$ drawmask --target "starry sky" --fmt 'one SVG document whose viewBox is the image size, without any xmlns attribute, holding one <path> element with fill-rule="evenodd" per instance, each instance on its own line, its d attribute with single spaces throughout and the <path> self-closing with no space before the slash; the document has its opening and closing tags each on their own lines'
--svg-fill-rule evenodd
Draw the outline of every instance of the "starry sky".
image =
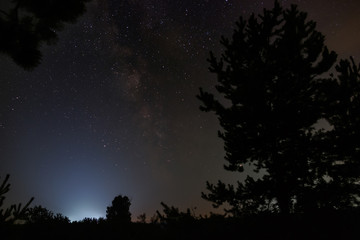
<svg viewBox="0 0 360 240">
<path fill-rule="evenodd" d="M 213 211 L 211 204 L 201 199 L 201 191 L 205 191 L 205 181 L 215 182 L 219 179 L 228 182 L 244 179 L 243 174 L 230 173 L 223 170 L 224 156 L 223 144 L 217 136 L 219 125 L 214 115 L 199 111 L 200 102 L 195 98 L 200 86 L 211 91 L 216 83 L 216 76 L 208 72 L 207 58 L 211 49 L 216 55 L 222 51 L 219 42 L 221 34 L 230 37 L 239 15 L 248 16 L 251 12 L 260 13 L 264 7 L 271 8 L 274 1 L 239 0 L 94 0 L 87 5 L 87 12 L 74 24 L 67 24 L 62 32 L 56 45 L 42 46 L 43 58 L 41 65 L 31 72 L 25 71 L 16 65 L 6 56 L 0 55 L 0 94 L 1 98 L 0 121 L 0 174 L 2 178 L 9 172 L 12 185 L 7 202 L 24 202 L 34 195 L 33 205 L 41 205 L 55 212 L 59 212 L 74 220 L 90 217 L 105 217 L 106 208 L 115 196 L 120 194 L 128 196 L 132 203 L 130 210 L 134 218 L 144 212 L 150 217 L 161 207 L 160 201 L 183 209 L 192 208 L 196 214 L 204 214 Z M 356 62 L 360 61 L 360 2 L 356 0 L 305 0 L 283 1 L 282 6 L 287 7 L 294 3 L 309 14 L 309 18 L 317 22 L 318 30 L 325 34 L 328 47 L 340 54 L 338 59 L 354 56 Z"/>
</svg>

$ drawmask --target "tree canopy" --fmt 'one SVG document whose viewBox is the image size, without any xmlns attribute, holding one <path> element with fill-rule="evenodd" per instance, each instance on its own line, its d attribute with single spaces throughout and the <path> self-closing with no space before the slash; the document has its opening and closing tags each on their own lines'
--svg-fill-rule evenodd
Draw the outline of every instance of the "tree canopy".
<svg viewBox="0 0 360 240">
<path fill-rule="evenodd" d="M 244 182 L 238 182 L 236 186 L 220 181 L 216 184 L 207 182 L 208 193 L 202 193 L 202 197 L 212 202 L 216 208 L 227 202 L 231 207 L 228 211 L 235 215 L 248 212 L 255 213 L 263 211 L 279 212 L 286 214 L 293 212 L 305 212 L 321 208 L 335 209 L 356 206 L 358 190 L 359 166 L 357 155 L 360 149 L 357 138 L 359 122 L 359 118 L 356 113 L 359 109 L 359 69 L 353 61 L 342 60 L 336 68 L 339 74 L 337 80 L 330 72 L 336 61 L 336 53 L 328 50 L 324 43 L 325 37 L 316 30 L 316 22 L 307 20 L 307 14 L 298 10 L 297 6 L 293 5 L 288 9 L 283 9 L 276 0 L 272 10 L 265 9 L 259 16 L 252 15 L 246 20 L 240 16 L 231 40 L 222 36 L 221 43 L 225 49 L 219 60 L 210 52 L 210 71 L 217 75 L 216 95 L 200 89 L 198 97 L 202 102 L 201 111 L 215 111 L 222 128 L 218 135 L 224 142 L 226 170 L 231 171 L 243 172 L 246 167 L 253 166 L 256 173 L 262 170 L 266 174 L 258 178 L 248 175 Z M 327 128 L 321 127 L 321 122 L 329 123 Z"/>
<path fill-rule="evenodd" d="M 28 209 L 27 218 L 27 222 L 33 224 L 66 224 L 70 223 L 70 221 L 68 217 L 64 216 L 60 213 L 55 214 L 51 211 L 40 205 L 39 205 Z"/>
<path fill-rule="evenodd" d="M 30 70 L 36 67 L 41 61 L 42 55 L 40 48 L 43 43 L 52 44 L 56 42 L 58 38 L 58 32 L 64 29 L 64 23 L 73 23 L 81 15 L 86 11 L 85 3 L 91 0 L 75 0 L 69 1 L 55 0 L 43 0 L 31 1 L 13 0 L 11 8 L 7 11 L 0 9 L 0 52 L 9 56 L 14 60 L 14 62 L 25 69 Z"/>
<path fill-rule="evenodd" d="M 129 223 L 131 220 L 131 214 L 129 210 L 131 203 L 128 197 L 126 196 L 118 195 L 113 199 L 112 204 L 112 205 L 107 207 L 106 213 L 106 217 L 108 221 L 112 222 Z"/>
</svg>

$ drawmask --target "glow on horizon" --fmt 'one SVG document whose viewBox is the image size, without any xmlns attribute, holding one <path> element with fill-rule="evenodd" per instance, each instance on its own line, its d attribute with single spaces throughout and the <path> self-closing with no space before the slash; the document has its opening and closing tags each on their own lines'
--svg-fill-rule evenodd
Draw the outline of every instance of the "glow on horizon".
<svg viewBox="0 0 360 240">
<path fill-rule="evenodd" d="M 86 218 L 94 218 L 98 219 L 101 218 L 105 218 L 105 213 L 101 213 L 100 211 L 90 207 L 86 206 L 82 207 L 80 207 L 73 211 L 69 213 L 67 217 L 69 218 L 71 222 L 84 220 L 82 219 Z"/>
</svg>

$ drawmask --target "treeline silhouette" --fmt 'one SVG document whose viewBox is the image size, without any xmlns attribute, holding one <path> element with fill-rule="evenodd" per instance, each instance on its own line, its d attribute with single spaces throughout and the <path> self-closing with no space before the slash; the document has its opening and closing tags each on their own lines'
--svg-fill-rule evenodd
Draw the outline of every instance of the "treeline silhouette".
<svg viewBox="0 0 360 240">
<path fill-rule="evenodd" d="M 328 50 L 324 43 L 325 37 L 317 31 L 315 22 L 307 20 L 307 14 L 300 11 L 294 5 L 284 10 L 276 0 L 273 9 L 264 11 L 259 16 L 251 15 L 249 19 L 239 18 L 231 40 L 222 36 L 223 53 L 219 59 L 210 52 L 210 71 L 217 75 L 216 94 L 201 90 L 197 97 L 202 103 L 201 110 L 215 113 L 222 128 L 218 135 L 224 142 L 226 170 L 248 175 L 246 180 L 235 185 L 225 183 L 219 180 L 217 184 L 206 182 L 208 192 L 202 194 L 203 198 L 213 203 L 214 208 L 224 207 L 224 214 L 211 214 L 197 217 L 190 209 L 183 211 L 161 202 L 162 211 L 158 211 L 148 220 L 145 214 L 140 215 L 137 222 L 131 222 L 130 201 L 127 196 L 118 195 L 106 209 L 106 218 L 94 219 L 88 218 L 73 222 L 61 214 L 55 214 L 41 206 L 30 207 L 33 198 L 25 206 L 13 204 L 4 209 L 5 195 L 10 189 L 7 176 L 0 187 L 0 239 L 22 239 L 32 237 L 39 239 L 106 239 L 110 238 L 135 239 L 153 238 L 160 239 L 223 239 L 236 237 L 243 239 L 355 239 L 360 233 L 360 121 L 360 68 L 352 58 L 338 61 L 336 53 Z M 250 174 L 250 169 L 254 169 L 254 174 Z"/>
<path fill-rule="evenodd" d="M 303 214 L 292 214 L 285 217 L 280 214 L 269 213 L 245 214 L 236 216 L 229 214 L 221 214 L 197 215 L 191 210 L 182 211 L 175 207 L 161 202 L 162 211 L 156 211 L 155 215 L 146 220 L 146 214 L 141 214 L 136 222 L 131 222 L 130 204 L 129 197 L 118 195 L 107 208 L 106 218 L 85 218 L 79 221 L 70 222 L 69 218 L 59 213 L 55 214 L 51 211 L 41 206 L 30 207 L 26 205 L 22 210 L 22 215 L 17 214 L 15 210 L 4 219 L 3 205 L 5 198 L 2 186 L 0 190 L 1 205 L 0 238 L 5 239 L 104 239 L 224 239 L 242 236 L 241 239 L 347 239 L 353 239 L 360 234 L 360 209 L 329 211 L 320 210 L 315 212 Z M 7 176 L 4 182 L 8 180 Z"/>
</svg>

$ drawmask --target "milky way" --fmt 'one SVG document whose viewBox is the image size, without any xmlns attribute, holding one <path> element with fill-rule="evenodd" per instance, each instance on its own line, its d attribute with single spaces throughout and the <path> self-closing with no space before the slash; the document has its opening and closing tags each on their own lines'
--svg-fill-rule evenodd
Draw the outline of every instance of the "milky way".
<svg viewBox="0 0 360 240">
<path fill-rule="evenodd" d="M 59 42 L 55 45 L 43 47 L 44 58 L 41 65 L 32 72 L 25 72 L 4 56 L 0 56 L 1 74 L 0 151 L 2 158 L 0 164 L 0 177 L 10 172 L 13 189 L 9 199 L 14 202 L 25 201 L 33 195 L 35 205 L 39 204 L 75 219 L 104 216 L 106 207 L 117 194 L 128 195 L 132 201 L 131 211 L 134 218 L 142 212 L 152 215 L 160 207 L 160 201 L 183 208 L 198 208 L 194 211 L 202 214 L 212 210 L 210 204 L 201 199 L 201 191 L 205 191 L 205 182 L 220 179 L 231 182 L 245 177 L 222 170 L 224 152 L 222 143 L 217 137 L 218 124 L 214 115 L 200 112 L 196 95 L 200 86 L 210 90 L 214 85 L 216 77 L 209 73 L 207 59 L 210 49 L 217 54 L 221 53 L 220 35 L 231 36 L 235 22 L 241 14 L 248 17 L 251 12 L 261 12 L 262 8 L 272 6 L 273 1 L 190 0 L 178 1 L 165 0 L 161 1 L 133 1 L 98 0 L 87 4 L 87 13 L 78 20 L 76 24 L 66 25 L 63 32 L 59 33 Z M 309 11 L 309 17 L 318 22 L 318 29 L 324 33 L 330 49 L 337 51 L 342 58 L 351 55 L 360 60 L 360 52 L 357 46 L 360 39 L 359 19 L 360 9 L 358 1 L 294 1 L 302 10 Z M 287 8 L 291 1 L 281 1 Z"/>
</svg>

